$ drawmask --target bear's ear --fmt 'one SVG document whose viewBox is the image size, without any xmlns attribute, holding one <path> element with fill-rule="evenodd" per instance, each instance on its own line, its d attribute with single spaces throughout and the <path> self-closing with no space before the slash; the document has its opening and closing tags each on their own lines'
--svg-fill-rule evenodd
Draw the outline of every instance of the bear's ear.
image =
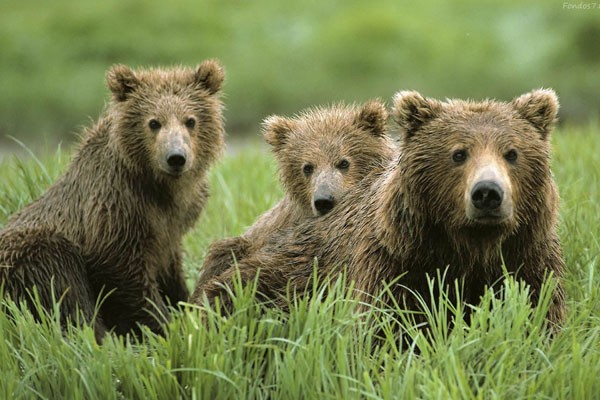
<svg viewBox="0 0 600 400">
<path fill-rule="evenodd" d="M 262 125 L 263 131 L 263 136 L 266 142 L 272 146 L 277 150 L 287 143 L 288 136 L 294 130 L 294 121 L 286 118 L 274 115 L 265 119 Z"/>
<path fill-rule="evenodd" d="M 393 96 L 393 104 L 392 115 L 397 124 L 404 130 L 407 137 L 412 136 L 422 125 L 436 117 L 439 113 L 441 109 L 441 105 L 438 101 L 424 98 L 421 94 L 415 91 L 400 91 Z"/>
<path fill-rule="evenodd" d="M 111 67 L 107 74 L 106 79 L 108 87 L 111 91 L 115 100 L 119 102 L 125 101 L 131 92 L 132 93 L 137 88 L 140 82 L 131 69 L 124 65 L 118 64 Z"/>
<path fill-rule="evenodd" d="M 556 93 L 550 89 L 538 89 L 522 95 L 514 99 L 511 103 L 514 108 L 522 117 L 533 125 L 542 135 L 544 139 L 547 137 L 556 119 L 559 107 L 559 103 Z"/>
<path fill-rule="evenodd" d="M 215 60 L 206 60 L 199 65 L 196 70 L 194 76 L 194 80 L 212 95 L 219 91 L 224 80 L 224 72 L 220 63 Z"/>
<path fill-rule="evenodd" d="M 385 106 L 379 99 L 375 100 L 372 100 L 363 105 L 358 112 L 355 119 L 355 124 L 361 129 L 377 137 L 385 136 L 386 123 L 388 116 Z"/>
</svg>

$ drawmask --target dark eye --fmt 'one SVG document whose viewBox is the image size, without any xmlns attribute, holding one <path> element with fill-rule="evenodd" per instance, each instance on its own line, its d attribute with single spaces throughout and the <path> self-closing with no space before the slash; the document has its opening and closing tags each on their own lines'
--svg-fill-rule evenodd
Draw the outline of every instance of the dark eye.
<svg viewBox="0 0 600 400">
<path fill-rule="evenodd" d="M 452 159 L 456 164 L 462 163 L 467 160 L 468 154 L 466 150 L 456 150 L 452 155 Z"/>
<path fill-rule="evenodd" d="M 504 158 L 509 162 L 511 162 L 511 163 L 516 161 L 518 157 L 518 154 L 516 150 L 512 149 L 510 150 L 504 154 Z"/>
<path fill-rule="evenodd" d="M 336 168 L 340 169 L 341 170 L 346 170 L 349 168 L 350 164 L 346 159 L 342 159 L 337 165 Z"/>
<path fill-rule="evenodd" d="M 185 126 L 189 129 L 193 129 L 195 126 L 196 122 L 194 118 L 188 118 L 185 122 Z"/>
<path fill-rule="evenodd" d="M 303 173 L 308 176 L 309 175 L 314 171 L 314 169 L 313 165 L 309 164 L 305 164 L 303 167 Z"/>
<path fill-rule="evenodd" d="M 148 124 L 149 128 L 154 131 L 160 129 L 161 127 L 161 125 L 159 121 L 155 119 L 151 119 Z"/>
</svg>

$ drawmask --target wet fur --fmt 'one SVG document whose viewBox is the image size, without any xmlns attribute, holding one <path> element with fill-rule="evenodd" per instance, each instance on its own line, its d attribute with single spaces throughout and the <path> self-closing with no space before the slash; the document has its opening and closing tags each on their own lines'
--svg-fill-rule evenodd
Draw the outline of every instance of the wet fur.
<svg viewBox="0 0 600 400">
<path fill-rule="evenodd" d="M 444 102 L 424 98 L 416 92 L 400 92 L 395 99 L 393 116 L 402 130 L 401 149 L 396 160 L 384 171 L 369 176 L 352 189 L 332 212 L 322 218 L 308 220 L 273 237 L 265 247 L 204 285 L 198 299 L 213 301 L 219 295 L 224 309 L 230 311 L 232 304 L 222 285 L 230 285 L 237 272 L 245 283 L 259 275 L 257 289 L 262 298 L 283 309 L 288 286 L 301 293 L 311 294 L 314 258 L 319 261 L 319 281 L 338 274 L 345 268 L 358 296 L 368 301 L 381 290 L 385 283 L 400 278 L 390 290 L 394 300 L 408 309 L 419 310 L 420 306 L 412 291 L 430 301 L 427 276 L 434 277 L 445 270 L 447 284 L 457 278 L 463 285 L 463 301 L 476 305 L 487 287 L 492 287 L 503 280 L 503 261 L 507 271 L 530 285 L 532 302 L 536 304 L 543 279 L 551 272 L 558 281 L 548 316 L 549 321 L 557 327 L 564 318 L 565 303 L 562 282 L 564 263 L 556 231 L 558 195 L 551 175 L 549 157 L 549 135 L 558 107 L 556 96 L 550 90 L 536 90 L 507 103 L 492 101 L 475 102 L 454 100 Z M 481 149 L 500 155 L 508 147 L 515 147 L 521 154 L 517 165 L 509 167 L 515 211 L 512 220 L 497 226 L 478 225 L 466 219 L 464 209 L 464 178 L 469 172 L 452 164 L 451 150 L 458 144 L 472 150 L 472 157 L 477 158 Z"/>
<path fill-rule="evenodd" d="M 291 119 L 273 115 L 265 120 L 263 132 L 266 141 L 271 145 L 280 170 L 280 179 L 286 193 L 285 197 L 271 209 L 262 215 L 243 235 L 217 241 L 212 244 L 204 261 L 196 288 L 201 288 L 203 284 L 226 269 L 234 262 L 240 262 L 262 248 L 272 236 L 276 236 L 285 228 L 294 226 L 307 219 L 316 218 L 311 204 L 316 188 L 313 175 L 321 173 L 320 184 L 327 186 L 339 201 L 347 191 L 370 173 L 382 170 L 393 157 L 393 143 L 385 131 L 387 112 L 380 101 L 374 100 L 359 106 L 337 106 L 312 108 Z M 347 172 L 339 172 L 335 167 L 342 158 L 351 162 Z M 304 163 L 311 163 L 315 169 L 312 176 L 306 177 L 302 171 Z M 199 292 L 195 291 L 191 300 L 196 302 Z"/>
<path fill-rule="evenodd" d="M 95 322 L 97 337 L 101 337 L 106 328 L 121 334 L 138 330 L 138 324 L 146 325 L 156 332 L 161 332 L 161 320 L 151 314 L 169 316 L 168 304 L 174 305 L 188 297 L 181 264 L 181 238 L 195 223 L 208 197 L 206 174 L 208 168 L 222 151 L 224 134 L 221 112 L 222 106 L 217 94 L 224 74 L 216 61 L 206 61 L 196 69 L 182 67 L 134 71 L 124 66 L 114 66 L 106 78 L 114 99 L 95 126 L 86 130 L 83 142 L 66 171 L 41 197 L 14 215 L 0 233 L 0 261 L 5 292 L 15 298 L 26 298 L 29 290 L 36 286 L 43 306 L 50 308 L 53 296 L 57 298 L 66 293 L 60 309 L 64 324 L 76 320 L 76 308 L 82 311 L 85 322 L 91 322 L 97 296 L 110 294 L 103 300 L 99 318 Z M 192 114 L 199 121 L 194 130 L 190 131 L 196 160 L 189 171 L 176 177 L 164 173 L 157 165 L 155 144 L 151 132 L 147 131 L 147 118 L 185 117 Z M 55 294 L 49 290 L 52 280 Z"/>
</svg>

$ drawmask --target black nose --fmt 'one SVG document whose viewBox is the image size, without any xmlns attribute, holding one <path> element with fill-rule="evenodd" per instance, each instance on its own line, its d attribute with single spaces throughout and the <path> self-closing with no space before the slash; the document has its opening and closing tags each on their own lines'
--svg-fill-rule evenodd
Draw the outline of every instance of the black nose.
<svg viewBox="0 0 600 400">
<path fill-rule="evenodd" d="M 493 210 L 497 208 L 501 205 L 504 193 L 501 187 L 494 181 L 487 180 L 476 183 L 471 192 L 471 199 L 473 204 L 477 209 L 484 210 Z"/>
<path fill-rule="evenodd" d="M 314 203 L 315 208 L 320 215 L 323 215 L 327 213 L 333 209 L 335 202 L 333 197 L 331 196 L 327 196 L 323 197 L 315 198 Z"/>
<path fill-rule="evenodd" d="M 167 163 L 171 168 L 178 169 L 182 168 L 185 164 L 186 162 L 186 158 L 184 153 L 180 151 L 171 151 L 167 156 Z"/>
</svg>

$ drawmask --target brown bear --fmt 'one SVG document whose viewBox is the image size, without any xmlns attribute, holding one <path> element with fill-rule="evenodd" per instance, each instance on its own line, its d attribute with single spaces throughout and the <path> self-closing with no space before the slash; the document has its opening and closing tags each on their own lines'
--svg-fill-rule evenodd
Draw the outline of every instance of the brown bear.
<svg viewBox="0 0 600 400">
<path fill-rule="evenodd" d="M 481 102 L 454 100 L 441 102 L 410 91 L 399 92 L 394 98 L 393 115 L 402 132 L 400 150 L 396 161 L 384 172 L 367 177 L 355 188 L 350 190 L 340 204 L 324 218 L 309 220 L 273 238 L 263 249 L 205 284 L 200 290 L 211 301 L 218 295 L 226 311 L 232 307 L 231 299 L 223 290 L 223 283 L 230 284 L 238 272 L 243 282 L 253 281 L 259 270 L 257 293 L 284 308 L 287 287 L 310 295 L 313 281 L 313 259 L 318 258 L 320 280 L 345 270 L 358 295 L 368 301 L 388 282 L 395 281 L 390 291 L 395 300 L 409 309 L 419 310 L 419 304 L 413 292 L 430 301 L 427 276 L 435 277 L 439 271 L 444 271 L 449 282 L 459 280 L 464 284 L 463 301 L 476 305 L 486 287 L 492 287 L 503 278 L 503 267 L 530 286 L 532 303 L 536 304 L 544 277 L 551 272 L 559 283 L 554 292 L 548 318 L 555 325 L 564 317 L 564 293 L 561 282 L 564 266 L 559 240 L 556 233 L 558 196 L 550 169 L 550 135 L 559 104 L 552 90 L 534 90 L 507 103 L 488 100 Z"/>
<path fill-rule="evenodd" d="M 185 284 L 181 262 L 182 237 L 196 221 L 207 199 L 206 172 L 222 151 L 224 139 L 222 108 L 219 92 L 224 76 L 218 61 L 206 60 L 196 68 L 177 67 L 169 69 L 132 70 L 126 66 L 116 65 L 107 73 L 107 84 L 112 93 L 112 101 L 95 126 L 85 132 L 84 140 L 65 173 L 38 199 L 13 216 L 0 233 L 0 253 L 1 277 L 5 292 L 15 298 L 30 303 L 30 293 L 34 287 L 44 308 L 52 307 L 52 299 L 62 299 L 60 310 L 63 323 L 76 321 L 81 311 L 85 322 L 91 322 L 96 302 L 100 303 L 100 317 L 94 324 L 99 339 L 106 327 L 117 333 L 138 332 L 139 324 L 148 325 L 153 331 L 161 332 L 161 319 L 168 316 L 168 306 L 187 299 L 189 292 Z"/>
<path fill-rule="evenodd" d="M 271 235 L 287 227 L 295 225 L 308 218 L 325 215 L 340 201 L 344 193 L 373 171 L 381 171 L 393 158 L 393 144 L 386 132 L 387 111 L 382 101 L 372 100 L 360 106 L 335 105 L 337 106 L 311 108 L 292 118 L 272 116 L 263 122 L 263 138 L 270 144 L 279 167 L 281 182 L 287 195 L 270 210 L 262 215 L 242 236 L 220 240 L 212 244 L 203 264 L 197 286 L 201 287 L 208 279 L 221 272 L 234 262 L 239 262 L 265 245 Z"/>
</svg>

